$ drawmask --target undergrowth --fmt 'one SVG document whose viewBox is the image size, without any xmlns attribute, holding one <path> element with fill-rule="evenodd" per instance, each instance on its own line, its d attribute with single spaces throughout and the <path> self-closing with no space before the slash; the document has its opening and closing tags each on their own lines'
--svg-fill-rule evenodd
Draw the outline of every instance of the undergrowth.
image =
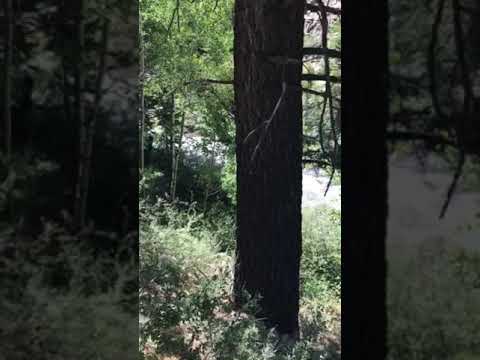
<svg viewBox="0 0 480 360">
<path fill-rule="evenodd" d="M 196 210 L 195 204 L 178 203 L 174 204 L 160 200 L 154 204 L 151 199 L 141 201 L 140 208 L 141 219 L 140 236 L 140 311 L 141 315 L 140 348 L 146 359 L 249 359 L 340 359 L 340 213 L 323 208 L 307 210 L 304 215 L 304 236 L 301 284 L 301 308 L 300 313 L 301 339 L 296 345 L 284 346 L 275 333 L 264 328 L 263 324 L 251 316 L 256 305 L 254 299 L 239 311 L 235 311 L 231 299 L 234 244 L 234 218 L 232 213 L 223 209 L 212 209 L 206 212 Z"/>
<path fill-rule="evenodd" d="M 453 241 L 440 238 L 428 240 L 414 248 L 405 245 L 390 249 L 394 256 L 389 260 L 388 293 L 388 308 L 389 360 L 416 359 L 420 360 L 441 359 L 467 360 L 480 358 L 480 311 L 480 251 L 473 249 L 468 249 L 454 245 Z"/>
<path fill-rule="evenodd" d="M 135 290 L 137 285 L 135 257 L 127 249 L 114 254 L 98 255 L 88 251 L 88 246 L 81 246 L 87 242 L 86 237 L 94 237 L 95 234 L 71 235 L 61 223 L 45 222 L 43 231 L 37 236 L 14 234 L 1 239 L 0 246 L 2 276 L 0 290 L 0 340 L 2 347 L 0 358 L 10 360 L 41 359 L 132 359 L 139 355 L 131 350 L 136 348 L 137 328 L 134 326 L 138 301 Z M 91 241 L 100 241 L 99 236 Z M 128 263 L 125 258 L 134 261 Z M 128 243 L 127 239 L 122 243 Z"/>
</svg>

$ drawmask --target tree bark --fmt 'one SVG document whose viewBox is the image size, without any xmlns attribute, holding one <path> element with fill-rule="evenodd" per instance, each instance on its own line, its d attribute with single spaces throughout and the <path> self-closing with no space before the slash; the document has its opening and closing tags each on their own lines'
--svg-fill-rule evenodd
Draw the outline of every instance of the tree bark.
<svg viewBox="0 0 480 360">
<path fill-rule="evenodd" d="M 243 289 L 251 295 L 261 296 L 259 317 L 266 318 L 267 327 L 276 327 L 280 333 L 298 336 L 299 284 L 299 271 L 301 252 L 302 139 L 302 92 L 300 84 L 303 47 L 304 1 L 237 0 L 235 6 L 234 78 L 236 113 L 237 201 L 237 232 L 236 263 L 234 285 L 234 297 L 237 305 L 245 304 Z"/>
</svg>

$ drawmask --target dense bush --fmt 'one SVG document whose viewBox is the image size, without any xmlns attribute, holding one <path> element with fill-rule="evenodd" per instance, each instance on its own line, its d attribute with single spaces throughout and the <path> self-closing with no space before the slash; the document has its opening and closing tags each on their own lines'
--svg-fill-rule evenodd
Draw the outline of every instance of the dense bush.
<svg viewBox="0 0 480 360">
<path fill-rule="evenodd" d="M 340 297 L 341 273 L 341 229 L 340 225 L 341 218 L 339 212 L 332 209 L 321 207 L 323 208 L 304 209 L 303 216 L 303 249 L 302 266 L 303 290 L 306 297 L 316 297 L 325 290 L 327 296 Z"/>
<path fill-rule="evenodd" d="M 232 195 L 228 190 L 223 188 L 222 169 L 220 165 L 212 165 L 209 161 L 196 157 L 183 158 L 183 155 L 179 163 L 176 181 L 176 199 L 180 201 L 195 202 L 202 205 L 205 209 L 218 204 L 230 205 L 229 197 Z M 164 161 L 153 166 L 146 167 L 142 175 L 142 185 L 140 197 L 146 201 L 155 202 L 158 197 L 166 199 L 170 197 L 171 173 L 171 164 L 168 160 L 167 152 L 161 149 L 156 149 L 153 153 L 156 156 L 163 157 Z M 164 169 L 161 172 L 155 169 Z"/>
</svg>

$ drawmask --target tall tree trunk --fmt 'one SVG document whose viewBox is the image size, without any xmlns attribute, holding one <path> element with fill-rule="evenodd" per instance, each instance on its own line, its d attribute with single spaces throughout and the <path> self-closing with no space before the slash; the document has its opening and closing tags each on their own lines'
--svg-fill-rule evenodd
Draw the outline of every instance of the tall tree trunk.
<svg viewBox="0 0 480 360">
<path fill-rule="evenodd" d="M 140 175 L 143 176 L 143 172 L 145 167 L 145 101 L 144 97 L 145 75 L 145 53 L 142 32 L 142 28 L 141 15 L 139 21 L 139 33 L 140 55 L 140 117 L 140 137 L 139 141 L 140 145 Z"/>
<path fill-rule="evenodd" d="M 4 0 L 4 7 L 6 22 L 4 26 L 6 27 L 4 49 L 5 50 L 4 57 L 4 74 L 3 78 L 4 82 L 3 87 L 3 112 L 5 135 L 4 133 L 5 149 L 5 153 L 7 162 L 10 163 L 12 147 L 12 127 L 11 104 L 11 90 L 12 84 L 11 77 L 13 58 L 13 34 L 14 28 L 13 5 L 13 0 Z"/>
<path fill-rule="evenodd" d="M 63 99 L 63 108 L 65 116 L 65 121 L 72 123 L 72 119 L 70 97 L 70 86 L 68 78 L 69 72 L 69 50 L 68 41 L 65 35 L 63 35 L 60 50 L 62 67 Z M 58 26 L 59 31 L 63 31 L 63 32 L 71 30 L 67 24 L 69 19 L 69 15 L 67 9 L 68 4 L 65 2 L 68 0 L 64 0 L 60 2 L 60 9 L 58 13 L 58 20 L 61 25 Z"/>
<path fill-rule="evenodd" d="M 173 159 L 174 163 L 173 164 L 171 184 L 171 197 L 172 201 L 175 201 L 176 195 L 178 169 L 181 156 L 182 147 L 184 131 L 185 119 L 185 113 L 183 112 L 181 116 L 181 121 L 180 125 L 179 136 L 176 150 L 174 152 Z M 174 146 L 175 149 L 175 143 Z"/>
<path fill-rule="evenodd" d="M 102 97 L 102 88 L 106 67 L 106 60 L 108 49 L 108 41 L 110 20 L 108 18 L 104 18 L 102 28 L 102 38 L 100 46 L 99 63 L 97 73 L 95 96 L 92 112 L 92 115 L 87 124 L 86 142 L 84 150 L 84 156 L 83 177 L 79 179 L 81 188 L 81 214 L 82 226 L 85 221 L 87 210 L 87 206 L 89 193 L 90 175 L 93 152 L 93 146 L 96 129 L 97 120 L 100 109 L 100 105 Z"/>
<path fill-rule="evenodd" d="M 387 86 L 388 56 L 387 1 L 370 0 L 361 2 L 343 2 L 342 8 L 342 98 L 342 264 L 342 359 L 386 359 L 386 300 L 385 287 L 386 265 L 385 252 L 387 209 L 387 166 L 386 127 L 389 115 Z M 359 29 L 361 29 L 360 37 L 369 41 L 359 41 Z"/>
<path fill-rule="evenodd" d="M 268 0 L 236 0 L 235 7 L 234 78 L 236 114 L 237 200 L 237 239 L 234 296 L 237 304 L 242 305 L 245 301 L 243 291 L 262 297 L 258 316 L 266 318 L 266 324 L 284 334 L 298 335 L 299 287 L 299 271 L 301 251 L 302 139 L 302 95 L 300 90 L 305 2 L 300 0 L 273 1 Z"/>
<path fill-rule="evenodd" d="M 170 196 L 172 200 L 173 202 L 174 200 L 172 191 L 174 182 L 175 162 L 176 157 L 175 136 L 176 117 L 175 110 L 175 99 L 173 95 L 172 96 L 172 101 L 171 99 L 172 109 L 170 121 L 170 154 L 171 158 L 170 185 Z"/>
<path fill-rule="evenodd" d="M 85 4 L 86 0 L 80 0 L 76 3 L 77 8 L 75 21 L 76 27 L 77 54 L 75 73 L 75 116 L 76 124 L 79 129 L 79 149 L 78 168 L 76 188 L 75 192 L 74 211 L 74 223 L 77 230 L 83 228 L 85 219 L 82 211 L 84 198 L 82 200 L 82 180 L 84 176 L 85 164 L 85 151 L 87 139 L 87 127 L 85 113 L 84 95 L 85 87 L 85 67 L 84 69 L 85 51 Z"/>
</svg>

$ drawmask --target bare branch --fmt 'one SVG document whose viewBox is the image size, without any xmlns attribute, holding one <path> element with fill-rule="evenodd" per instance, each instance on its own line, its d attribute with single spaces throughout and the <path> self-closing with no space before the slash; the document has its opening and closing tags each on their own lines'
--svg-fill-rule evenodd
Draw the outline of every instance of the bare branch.
<svg viewBox="0 0 480 360">
<path fill-rule="evenodd" d="M 445 145 L 456 147 L 457 145 L 456 143 L 445 138 L 439 135 L 433 135 L 425 133 L 412 132 L 406 131 L 390 131 L 386 133 L 387 140 L 393 140 L 416 141 L 424 141 L 432 144 Z"/>
<path fill-rule="evenodd" d="M 306 47 L 303 50 L 303 54 L 304 56 L 313 55 L 327 55 L 328 57 L 335 58 L 341 58 L 341 52 L 337 50 L 321 47 L 322 48 Z"/>
<path fill-rule="evenodd" d="M 325 97 L 326 93 L 325 92 L 321 92 L 314 90 L 303 87 L 302 86 L 302 91 L 308 94 L 309 94 Z"/>
<path fill-rule="evenodd" d="M 460 151 L 459 162 L 456 170 L 451 184 L 448 190 L 446 199 L 441 211 L 439 218 L 443 218 L 445 215 L 452 198 L 455 189 L 458 183 L 458 181 L 462 173 L 464 164 L 465 164 L 465 155 L 464 151 Z"/>
<path fill-rule="evenodd" d="M 309 11 L 315 12 L 319 12 L 321 8 L 321 6 L 323 6 L 326 12 L 332 14 L 341 16 L 341 9 L 323 5 L 306 4 L 306 10 Z"/>
<path fill-rule="evenodd" d="M 339 77 L 333 76 L 324 75 L 310 74 L 302 74 L 302 81 L 325 81 L 330 80 L 330 82 L 335 83 L 341 83 L 341 79 Z"/>
</svg>

